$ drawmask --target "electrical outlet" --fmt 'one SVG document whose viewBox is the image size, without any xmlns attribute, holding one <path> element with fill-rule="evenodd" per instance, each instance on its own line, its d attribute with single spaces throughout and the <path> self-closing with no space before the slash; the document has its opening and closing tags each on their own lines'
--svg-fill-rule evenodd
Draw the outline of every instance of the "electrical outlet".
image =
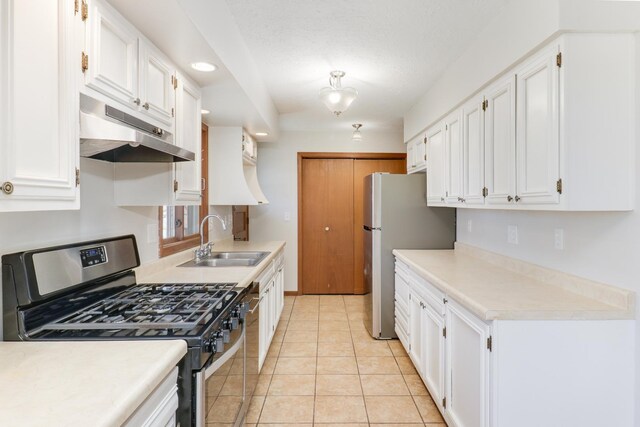
<svg viewBox="0 0 640 427">
<path fill-rule="evenodd" d="M 472 220 L 468 220 L 467 223 L 467 232 L 470 233 L 472 232 Z"/>
<path fill-rule="evenodd" d="M 147 243 L 151 244 L 153 243 L 157 243 L 158 241 L 158 224 L 154 223 L 152 224 L 148 224 L 147 227 Z"/>
<path fill-rule="evenodd" d="M 508 228 L 508 243 L 511 244 L 517 245 L 519 243 L 518 236 L 518 230 L 517 226 L 513 225 L 509 225 Z"/>
<path fill-rule="evenodd" d="M 290 221 L 291 217 L 290 219 L 290 212 L 286 211 L 285 213 L 284 211 L 284 221 Z"/>
<path fill-rule="evenodd" d="M 564 248 L 564 230 L 562 229 L 555 229 L 554 232 L 554 245 L 555 249 L 559 250 L 563 250 Z"/>
</svg>

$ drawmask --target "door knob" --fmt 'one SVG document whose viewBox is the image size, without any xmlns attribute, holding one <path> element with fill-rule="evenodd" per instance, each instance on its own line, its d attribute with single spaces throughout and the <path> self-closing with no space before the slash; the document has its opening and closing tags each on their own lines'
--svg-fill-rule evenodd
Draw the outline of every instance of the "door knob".
<svg viewBox="0 0 640 427">
<path fill-rule="evenodd" d="M 329 228 L 328 226 L 323 229 L 326 231 L 330 231 L 330 226 Z"/>
</svg>

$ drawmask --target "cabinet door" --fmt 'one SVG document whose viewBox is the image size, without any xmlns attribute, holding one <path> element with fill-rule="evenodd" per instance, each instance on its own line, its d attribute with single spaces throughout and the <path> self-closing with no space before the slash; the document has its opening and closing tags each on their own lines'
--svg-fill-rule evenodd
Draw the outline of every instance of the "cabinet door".
<svg viewBox="0 0 640 427">
<path fill-rule="evenodd" d="M 424 358 L 424 345 L 423 322 L 423 313 L 425 304 L 417 294 L 411 292 L 409 299 L 409 349 L 408 353 L 414 364 L 419 374 L 423 376 L 424 366 L 423 368 Z"/>
<path fill-rule="evenodd" d="M 489 359 L 488 340 L 490 333 L 489 326 L 468 312 L 453 301 L 449 301 L 446 305 L 446 397 L 445 414 L 449 419 L 449 423 L 459 427 L 482 427 L 489 425 Z"/>
<path fill-rule="evenodd" d="M 416 139 L 414 149 L 414 161 L 416 165 L 417 170 L 423 171 L 426 167 L 426 136 L 421 136 Z"/>
<path fill-rule="evenodd" d="M 276 292 L 277 298 L 277 313 L 278 313 L 277 317 L 276 326 L 280 319 L 284 306 L 284 265 L 281 265 L 277 272 L 277 294 Z"/>
<path fill-rule="evenodd" d="M 485 184 L 488 190 L 486 204 L 498 205 L 513 204 L 516 191 L 516 137 L 515 133 L 516 125 L 516 81 L 514 75 L 509 75 L 488 88 L 485 94 L 486 103 L 485 120 Z"/>
<path fill-rule="evenodd" d="M 445 173 L 446 177 L 445 186 L 445 199 L 447 204 L 458 204 L 462 203 L 462 186 L 463 172 L 462 174 L 463 160 L 462 129 L 461 111 L 456 111 L 445 120 L 445 135 L 446 139 L 445 154 L 446 158 L 445 165 Z"/>
<path fill-rule="evenodd" d="M 557 46 L 552 46 L 518 69 L 516 75 L 517 83 L 517 193 L 519 204 L 559 203 L 559 194 L 556 190 L 556 183 L 559 177 L 559 68 L 556 63 L 556 56 L 559 50 Z"/>
<path fill-rule="evenodd" d="M 277 294 L 276 279 L 275 274 L 270 285 L 269 298 L 270 316 L 269 320 L 270 322 L 269 343 L 272 341 L 279 318 L 277 306 Z"/>
<path fill-rule="evenodd" d="M 139 65 L 140 69 L 139 78 L 139 95 L 141 102 L 140 109 L 148 115 L 165 123 L 168 127 L 172 127 L 174 114 L 175 100 L 174 78 L 175 70 L 159 51 L 140 38 L 139 43 Z"/>
<path fill-rule="evenodd" d="M 429 206 L 443 205 L 445 200 L 445 157 L 446 153 L 445 146 L 444 127 L 442 124 L 438 124 L 427 131 L 427 201 Z"/>
<path fill-rule="evenodd" d="M 199 89 L 188 81 L 182 75 L 177 75 L 176 104 L 175 144 L 195 153 L 195 162 L 180 162 L 175 164 L 175 179 L 178 183 L 175 199 L 178 204 L 190 204 L 199 205 L 201 198 L 201 140 L 202 136 L 201 129 L 201 95 Z"/>
<path fill-rule="evenodd" d="M 464 203 L 470 205 L 480 205 L 484 204 L 484 195 L 483 191 L 485 186 L 484 166 L 485 162 L 484 153 L 484 112 L 482 108 L 484 98 L 481 96 L 473 99 L 463 106 L 462 110 L 463 122 L 463 156 L 464 160 L 463 173 L 463 195 Z"/>
<path fill-rule="evenodd" d="M 407 165 L 407 173 L 412 173 L 414 172 L 416 168 L 415 157 L 415 145 L 412 140 L 407 143 L 406 146 L 407 155 L 406 159 Z"/>
<path fill-rule="evenodd" d="M 268 350 L 270 342 L 270 319 L 271 315 L 270 311 L 269 302 L 268 289 L 261 294 L 259 305 L 260 303 L 259 312 L 259 348 L 258 350 L 259 366 L 262 366 Z"/>
<path fill-rule="evenodd" d="M 78 82 L 80 50 L 78 40 L 82 26 L 80 18 L 74 14 L 74 5 L 72 0 L 7 0 L 0 3 L 0 185 L 0 211 L 17 211 L 71 209 L 79 209 L 79 192 L 76 179 L 79 164 L 78 143 Z"/>
<path fill-rule="evenodd" d="M 423 309 L 422 324 L 422 334 L 424 342 L 424 356 L 422 377 L 435 403 L 442 409 L 442 403 L 444 395 L 444 390 L 445 372 L 444 368 L 445 354 L 445 342 L 444 333 L 445 321 L 443 315 L 434 310 L 428 303 Z"/>
<path fill-rule="evenodd" d="M 94 0 L 89 15 L 90 19 L 87 44 L 87 52 L 89 61 L 88 68 L 85 72 L 85 84 L 89 87 L 98 91 L 124 104 L 133 108 L 140 104 L 138 89 L 138 72 L 137 68 L 138 54 L 138 39 L 136 30 L 109 6 L 101 1 Z"/>
</svg>

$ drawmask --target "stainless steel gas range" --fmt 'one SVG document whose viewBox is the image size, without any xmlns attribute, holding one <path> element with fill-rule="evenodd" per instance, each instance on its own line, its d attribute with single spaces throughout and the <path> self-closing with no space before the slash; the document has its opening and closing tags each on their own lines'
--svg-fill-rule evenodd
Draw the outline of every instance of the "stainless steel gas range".
<svg viewBox="0 0 640 427">
<path fill-rule="evenodd" d="M 131 235 L 21 252 L 2 256 L 3 310 L 3 331 L 5 340 L 116 340 L 181 339 L 187 342 L 188 352 L 179 365 L 178 389 L 180 401 L 177 416 L 180 427 L 198 427 L 204 425 L 207 401 L 205 381 L 221 364 L 233 362 L 234 375 L 242 375 L 241 402 L 231 422 L 238 425 L 242 422 L 248 403 L 246 392 L 245 314 L 248 309 L 249 290 L 232 283 L 168 284 L 137 284 L 133 269 L 140 264 L 135 237 Z"/>
</svg>

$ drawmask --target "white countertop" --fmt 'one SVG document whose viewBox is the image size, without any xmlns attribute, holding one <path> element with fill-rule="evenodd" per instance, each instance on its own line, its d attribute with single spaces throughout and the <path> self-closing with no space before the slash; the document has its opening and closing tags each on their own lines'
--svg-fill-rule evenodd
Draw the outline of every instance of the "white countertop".
<svg viewBox="0 0 640 427">
<path fill-rule="evenodd" d="M 248 286 L 285 246 L 285 241 L 275 241 L 259 242 L 226 240 L 215 244 L 213 248 L 213 252 L 256 251 L 262 251 L 271 252 L 259 264 L 253 267 L 178 267 L 178 265 L 193 259 L 193 250 L 184 251 L 144 265 L 135 269 L 137 283 L 214 283 L 219 282 L 236 283 L 240 286 Z"/>
<path fill-rule="evenodd" d="M 634 319 L 635 294 L 630 291 L 590 281 L 470 247 L 454 250 L 394 250 L 393 254 L 405 263 L 416 273 L 484 320 L 507 319 L 515 320 L 552 319 Z"/>
<path fill-rule="evenodd" d="M 188 348 L 183 340 L 155 340 L 149 341 L 45 342 L 0 342 L 0 426 L 82 426 L 118 426 L 125 422 L 179 362 Z"/>
</svg>

